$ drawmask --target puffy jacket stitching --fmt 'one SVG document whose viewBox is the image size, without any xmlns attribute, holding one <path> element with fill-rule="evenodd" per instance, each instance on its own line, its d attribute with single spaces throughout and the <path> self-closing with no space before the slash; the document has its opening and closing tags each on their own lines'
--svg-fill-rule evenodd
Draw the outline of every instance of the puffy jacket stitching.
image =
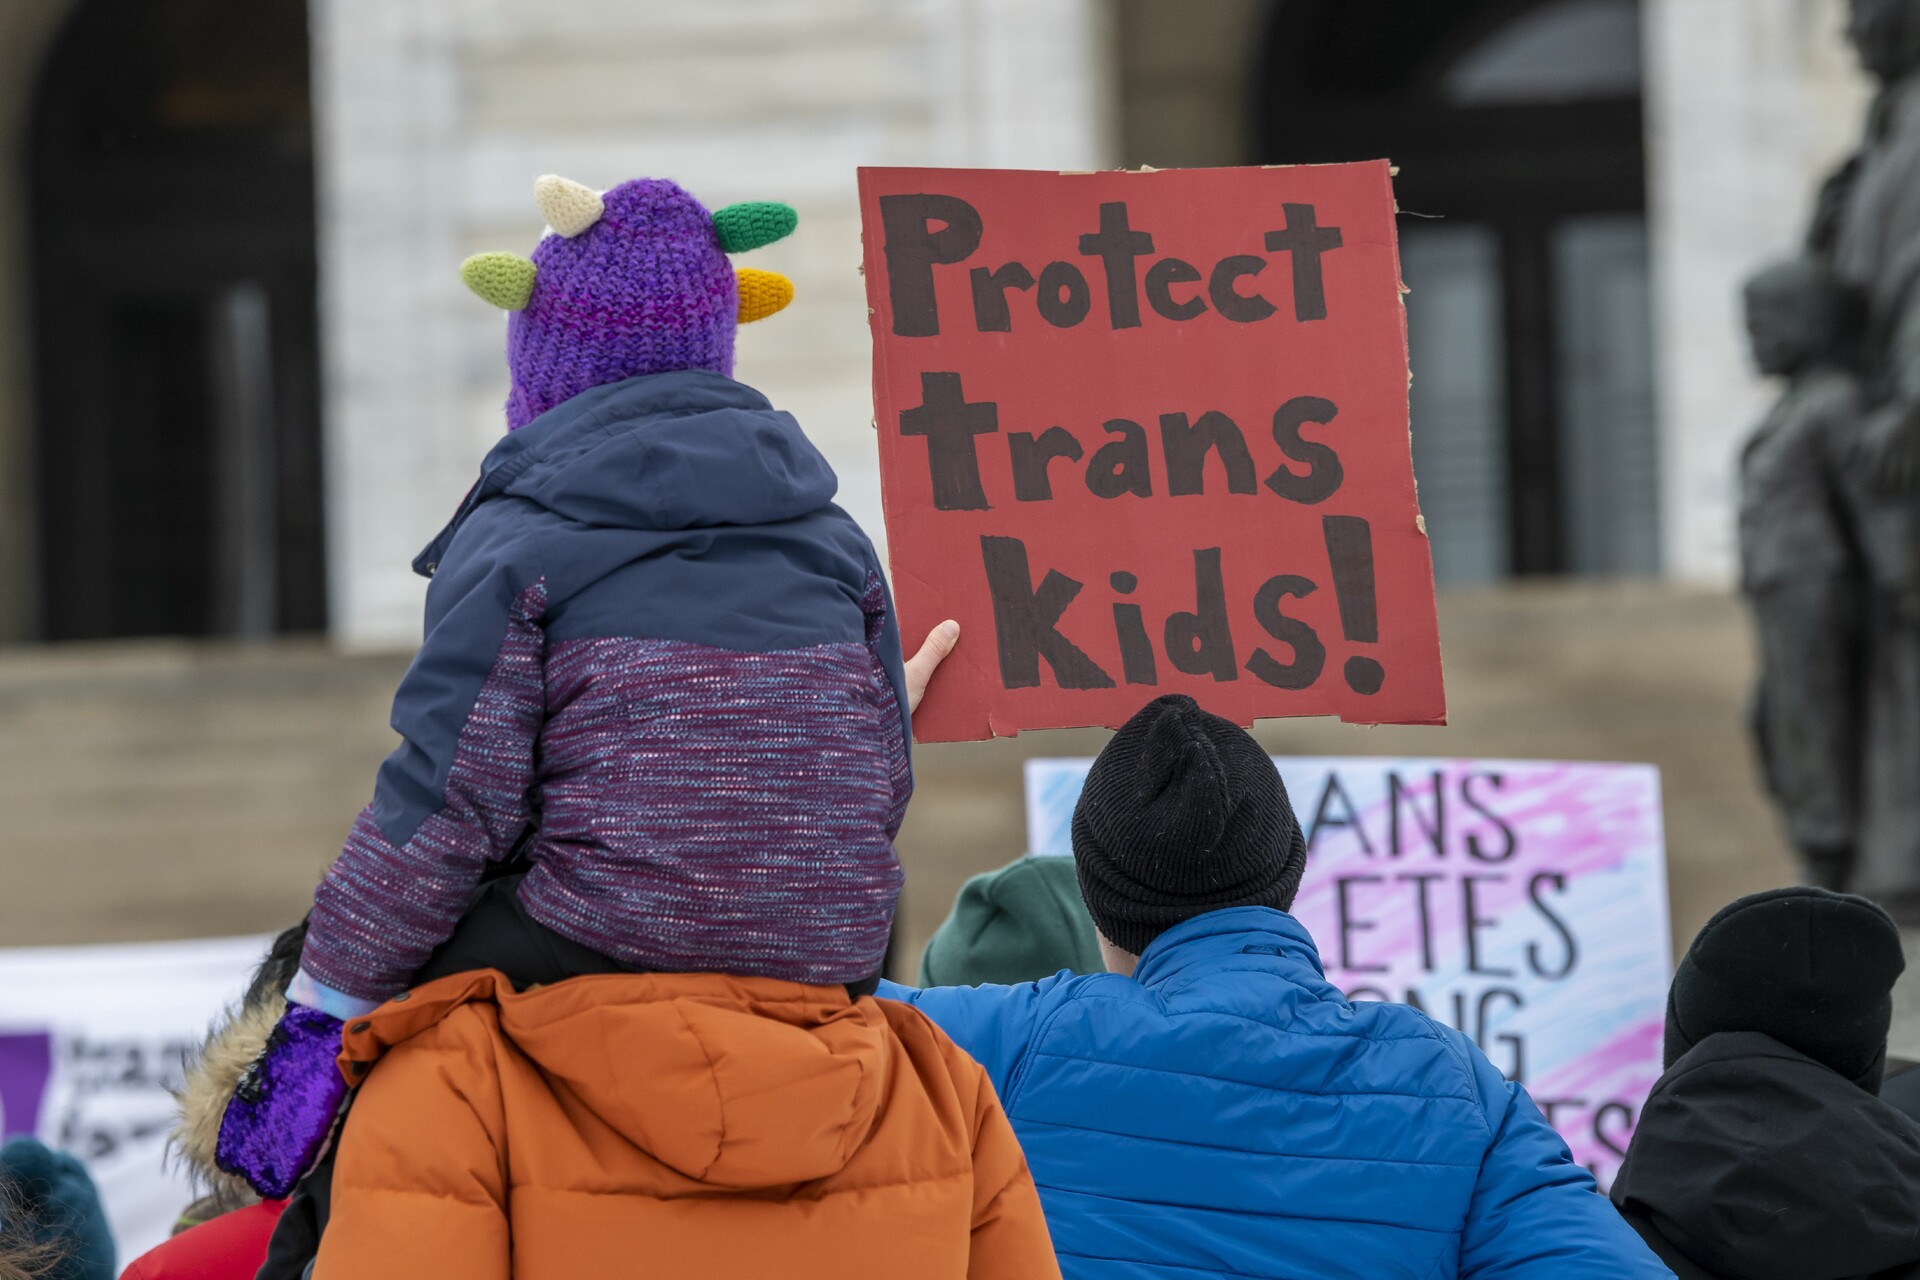
<svg viewBox="0 0 1920 1280">
<path fill-rule="evenodd" d="M 1254 964 L 1205 965 L 1200 971 L 1188 973 L 1187 966 L 1157 983 L 1150 989 L 1169 995 L 1185 991 L 1218 974 L 1227 973 L 1252 973 L 1271 978 L 1277 978 L 1308 995 L 1317 1003 L 1333 1003 L 1340 993 L 1328 983 L 1332 996 L 1318 992 L 1306 982 L 1278 972 L 1271 966 Z M 1316 972 L 1321 982 L 1325 982 L 1324 975 Z M 1341 996 L 1341 1002 L 1352 1004 Z"/>
<path fill-rule="evenodd" d="M 980 1213 L 973 1215 L 970 1224 L 970 1232 L 979 1229 L 981 1221 L 992 1217 L 997 1207 L 1009 1192 L 1013 1191 L 1021 1180 L 1021 1174 L 1027 1174 L 1030 1178 L 1030 1171 L 1023 1161 L 1018 1170 L 990 1197 Z"/>
<path fill-rule="evenodd" d="M 1033 1058 L 1042 1052 L 1040 1048 L 1057 1020 L 1069 1010 L 1077 1000 L 1092 997 L 1070 992 L 1059 1003 L 1058 1007 L 1045 1017 L 1032 1035 L 1026 1038 L 1008 1075 L 1009 1084 L 1001 1099 L 1003 1110 L 1011 1117 L 1017 1100 L 1024 1088 Z"/>
<path fill-rule="evenodd" d="M 474 1199 L 443 1190 L 395 1186 L 379 1183 L 360 1182 L 349 1189 L 353 1195 L 391 1195 L 428 1198 L 440 1203 L 446 1203 L 498 1213 L 502 1206 L 488 1199 Z"/>
<path fill-rule="evenodd" d="M 999 1102 L 988 1074 L 984 1068 L 966 1058 L 973 1068 L 975 1089 L 972 1130 L 969 1140 L 970 1163 L 977 1163 L 979 1148 L 992 1111 L 992 1105 L 982 1105 L 983 1094 L 990 1104 L 998 1103 L 1003 1121 L 1011 1128 L 1011 1121 L 1004 1104 Z M 1016 1137 L 1015 1148 L 1017 1163 L 1013 1171 L 990 1196 L 981 1211 L 971 1215 L 970 1231 L 977 1230 L 983 1217 L 990 1217 L 1005 1195 L 1025 1179 L 1031 1183 L 1032 1173 Z"/>
<path fill-rule="evenodd" d="M 1277 1023 L 1227 1008 L 1206 1007 L 1168 1011 L 1168 1017 L 1214 1016 L 1238 1019 L 1287 1034 L 1316 1039 L 1345 1039 L 1376 1043 L 1400 1043 L 1437 1040 L 1451 1044 L 1448 1038 L 1416 1011 L 1409 1011 L 1422 1020 L 1410 1034 L 1374 1034 L 1358 1031 L 1352 1032 L 1316 1029 L 1302 1029 Z"/>
<path fill-rule="evenodd" d="M 798 1190 L 780 1191 L 777 1198 L 784 1202 L 819 1202 L 833 1197 L 912 1188 L 973 1178 L 972 1168 L 940 1173 L 932 1173 L 873 1183 L 856 1183 L 822 1187 L 839 1174 L 788 1185 L 793 1188 L 821 1187 L 819 1194 L 810 1195 Z M 602 1189 L 564 1186 L 541 1182 L 520 1180 L 513 1183 L 511 1190 L 550 1195 L 572 1195 L 633 1201 L 637 1198 L 663 1202 L 681 1200 L 710 1200 L 716 1191 L 712 1186 L 694 1186 L 683 1191 L 649 1190 L 641 1194 L 629 1188 Z M 760 1191 L 742 1191 L 732 1197 L 744 1201 L 772 1192 L 772 1188 Z"/>
<path fill-rule="evenodd" d="M 1497 1133 L 1487 1116 L 1487 1100 L 1480 1087 L 1477 1075 L 1465 1051 L 1452 1036 L 1441 1034 L 1437 1032 L 1433 1033 L 1451 1052 L 1464 1077 L 1467 1086 L 1469 1098 L 1474 1103 L 1474 1110 L 1491 1145 Z M 1488 1153 L 1493 1149 L 1489 1146 Z"/>
<path fill-rule="evenodd" d="M 1374 1034 L 1328 1030 L 1302 1030 L 1227 1008 L 1211 1006 L 1179 1009 L 1169 1008 L 1157 988 L 1141 985 L 1141 991 L 1155 996 L 1161 1015 L 1169 1018 L 1212 1016 L 1246 1021 L 1270 1030 L 1315 1039 L 1346 1039 L 1377 1043 L 1394 1043 L 1425 1040 L 1437 1040 L 1447 1044 L 1458 1055 L 1458 1048 L 1426 1017 L 1411 1009 L 1406 1011 L 1419 1020 L 1418 1029 L 1408 1034 Z M 1074 993 L 1066 998 L 1066 1003 L 1084 1000 L 1106 1000 L 1129 1004 L 1139 1004 L 1139 996 L 1088 991 Z M 1254 970 L 1270 974 L 1271 970 Z"/>
<path fill-rule="evenodd" d="M 1260 1274 L 1226 1270 L 1211 1266 L 1205 1267 L 1192 1266 L 1184 1264 L 1147 1261 L 1136 1258 L 1126 1258 L 1087 1254 L 1056 1247 L 1055 1252 L 1058 1258 L 1073 1258 L 1084 1261 L 1104 1263 L 1122 1263 L 1130 1266 L 1161 1271 L 1211 1276 L 1229 1277 L 1233 1280 L 1290 1280 L 1285 1276 L 1274 1273 Z"/>
<path fill-rule="evenodd" d="M 441 1019 L 416 1036 L 411 1036 L 382 1050 L 383 1057 L 397 1049 L 417 1054 L 451 1056 L 465 1060 L 467 1077 L 490 1082 L 490 1096 L 504 1118 L 507 1114 L 502 1076 L 498 1064 L 501 1034 L 496 1021 L 491 1021 L 470 1002 L 465 1000 L 450 1007 Z M 503 1189 L 512 1186 L 507 1130 L 495 1133 L 474 1105 L 470 1093 L 455 1090 L 490 1139 L 498 1173 Z M 488 1199 L 475 1200 L 441 1191 L 389 1185 L 382 1181 L 364 1181 L 356 1184 L 357 1191 L 426 1195 L 464 1205 L 500 1210 L 502 1206 Z M 477 1025 L 482 1035 L 477 1043 L 458 1028 L 461 1021 Z"/>
<path fill-rule="evenodd" d="M 1216 1083 L 1234 1084 L 1265 1091 L 1312 1097 L 1393 1097 L 1432 1101 L 1456 1101 L 1472 1103 L 1477 1111 L 1481 1107 L 1477 1097 L 1452 1094 L 1402 1092 L 1379 1089 L 1365 1089 L 1346 1091 L 1300 1089 L 1267 1082 L 1226 1077 L 1216 1073 L 1190 1071 L 1177 1068 L 1136 1063 L 1121 1063 L 1108 1059 L 1061 1053 L 1036 1047 L 1029 1054 L 1034 1057 L 1046 1057 L 1126 1070 L 1135 1070 L 1186 1077 Z"/>
<path fill-rule="evenodd" d="M 1420 1168 L 1453 1169 L 1478 1169 L 1483 1162 L 1478 1158 L 1470 1162 L 1402 1159 L 1384 1157 L 1266 1151 L 1181 1139 L 1117 1133 L 1111 1130 L 1096 1130 L 1084 1126 L 1022 1117 L 1022 1126 L 1098 1134 L 1134 1142 L 1179 1146 L 1279 1160 L 1308 1160 L 1316 1162 L 1340 1162 Z"/>
<path fill-rule="evenodd" d="M 1159 1207 L 1177 1208 L 1185 1212 L 1226 1214 L 1230 1216 L 1253 1217 L 1265 1220 L 1276 1219 L 1321 1223 L 1330 1221 L 1395 1230 L 1414 1231 L 1429 1235 L 1459 1235 L 1459 1228 L 1424 1227 L 1399 1221 L 1384 1221 L 1362 1218 L 1329 1218 L 1323 1215 L 1311 1216 L 1291 1213 L 1278 1209 L 1232 1209 L 1214 1205 L 1194 1205 L 1165 1201 L 1154 1201 Z M 1038 1188 L 1061 1194 L 1139 1206 L 1143 1202 L 1135 1198 L 1112 1196 L 1097 1192 L 1084 1191 L 1048 1183 L 1035 1182 Z"/>
<path fill-rule="evenodd" d="M 713 1055 L 687 1016 L 679 1000 L 672 1001 L 675 1013 L 679 1016 L 691 1039 L 700 1048 L 712 1082 L 716 1101 L 716 1111 L 719 1133 L 713 1158 L 709 1162 L 693 1180 L 704 1183 L 711 1170 L 719 1161 L 724 1151 L 726 1142 L 726 1114 L 724 1100 L 720 1093 Z"/>
<path fill-rule="evenodd" d="M 1133 1267 L 1148 1268 L 1158 1271 L 1225 1277 L 1235 1280 L 1292 1280 L 1288 1276 L 1277 1273 L 1249 1273 L 1223 1269 L 1216 1266 L 1198 1266 L 1101 1255 L 1093 1255 L 1060 1248 L 1056 1244 L 1055 1251 L 1057 1257 L 1104 1263 L 1121 1263 Z"/>
</svg>

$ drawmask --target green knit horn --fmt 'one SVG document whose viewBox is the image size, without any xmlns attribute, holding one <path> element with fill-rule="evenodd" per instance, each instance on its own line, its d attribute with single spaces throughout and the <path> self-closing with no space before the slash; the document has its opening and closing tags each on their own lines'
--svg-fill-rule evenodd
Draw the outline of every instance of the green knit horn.
<svg viewBox="0 0 1920 1280">
<path fill-rule="evenodd" d="M 484 300 L 503 310 L 516 311 L 524 309 L 529 303 L 537 275 L 537 267 L 531 260 L 511 253 L 493 252 L 474 255 L 465 260 L 461 267 L 461 276 L 471 291 Z"/>
<path fill-rule="evenodd" d="M 789 205 L 779 202 L 754 201 L 738 203 L 721 208 L 712 215 L 721 249 L 729 254 L 747 251 L 773 243 L 792 233 L 797 225 L 797 212 Z"/>
</svg>

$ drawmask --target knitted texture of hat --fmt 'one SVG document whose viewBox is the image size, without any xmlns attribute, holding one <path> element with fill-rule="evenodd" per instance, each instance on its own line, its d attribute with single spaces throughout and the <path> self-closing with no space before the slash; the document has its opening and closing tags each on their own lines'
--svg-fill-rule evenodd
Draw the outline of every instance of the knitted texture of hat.
<svg viewBox="0 0 1920 1280">
<path fill-rule="evenodd" d="M 952 911 L 927 944 L 920 969 L 920 986 L 1016 984 L 1051 976 L 1063 969 L 1086 975 L 1104 971 L 1095 932 L 1079 890 L 1072 859 L 1062 857 L 1024 857 L 1004 867 L 969 879 L 960 891 Z"/>
<path fill-rule="evenodd" d="M 70 1153 L 54 1151 L 31 1137 L 15 1137 L 0 1147 L 0 1245 L 46 1253 L 50 1268 L 27 1273 L 49 1280 L 114 1280 L 116 1245 L 97 1189 L 81 1161 Z"/>
<path fill-rule="evenodd" d="M 509 429 L 516 429 L 586 390 L 645 374 L 697 369 L 731 377 L 738 320 L 737 281 L 707 209 L 672 181 L 637 178 L 603 193 L 603 214 L 579 235 L 546 235 L 532 255 L 538 272 L 524 309 L 509 314 L 508 357 L 512 386 L 506 409 Z"/>
<path fill-rule="evenodd" d="M 1709 1034 L 1740 1031 L 1762 1033 L 1825 1065 L 1872 1092 L 1879 1090 L 1891 1017 L 1891 990 L 1905 963 L 1898 928 L 1884 910 L 1867 899 L 1813 887 L 1793 887 L 1749 895 L 1723 908 L 1701 929 L 1678 966 L 1669 994 L 1664 1056 L 1667 1067 Z"/>
<path fill-rule="evenodd" d="M 1081 891 L 1096 926 L 1112 943 L 1136 955 L 1163 931 L 1193 916 L 1230 907 L 1256 905 L 1288 910 L 1298 890 L 1306 855 L 1304 839 L 1282 782 L 1270 758 L 1241 727 L 1204 711 L 1189 697 L 1172 694 L 1148 704 L 1114 735 L 1092 766 L 1075 809 L 1070 830 Z"/>
</svg>

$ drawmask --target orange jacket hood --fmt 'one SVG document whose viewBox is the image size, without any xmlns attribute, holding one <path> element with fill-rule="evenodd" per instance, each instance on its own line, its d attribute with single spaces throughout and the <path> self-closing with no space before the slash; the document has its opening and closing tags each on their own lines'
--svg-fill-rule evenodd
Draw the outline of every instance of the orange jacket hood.
<svg viewBox="0 0 1920 1280">
<path fill-rule="evenodd" d="M 890 1060 L 886 1020 L 872 1002 L 855 1003 L 843 989 L 720 975 L 595 975 L 517 993 L 501 973 L 484 971 L 435 981 L 349 1025 L 341 1059 L 350 1079 L 358 1079 L 384 1051 L 421 1033 L 466 1005 L 487 1005 L 496 1011 L 498 1031 L 543 1073 L 629 1142 L 687 1178 L 718 1187 L 749 1190 L 812 1181 L 838 1173 L 873 1130 Z"/>
<path fill-rule="evenodd" d="M 558 1280 L 631 1273 L 640 1257 L 651 1275 L 780 1275 L 791 1280 L 884 1280 L 908 1272 L 920 1280 L 1059 1280 L 1032 1176 L 985 1072 L 915 1008 L 776 980 L 681 974 L 588 976 L 518 993 L 496 972 L 455 975 L 417 989 L 349 1025 L 342 1060 L 349 1079 L 365 1079 L 340 1135 L 330 1221 L 315 1268 L 316 1280 L 453 1275 L 509 1280 Z"/>
</svg>

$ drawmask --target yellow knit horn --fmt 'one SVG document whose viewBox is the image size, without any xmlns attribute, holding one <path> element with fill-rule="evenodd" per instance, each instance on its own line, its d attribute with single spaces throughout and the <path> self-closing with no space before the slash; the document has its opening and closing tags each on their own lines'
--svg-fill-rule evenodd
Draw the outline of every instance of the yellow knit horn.
<svg viewBox="0 0 1920 1280">
<path fill-rule="evenodd" d="M 764 319 L 784 309 L 793 300 L 794 286 L 788 278 L 778 273 L 750 268 L 741 268 L 736 271 L 738 283 L 738 322 L 744 324 Z"/>
</svg>

